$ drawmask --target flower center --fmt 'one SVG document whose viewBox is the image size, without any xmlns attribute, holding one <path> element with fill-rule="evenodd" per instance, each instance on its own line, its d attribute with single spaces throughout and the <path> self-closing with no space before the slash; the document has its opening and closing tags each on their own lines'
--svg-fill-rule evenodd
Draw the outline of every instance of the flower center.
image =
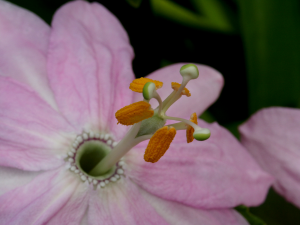
<svg viewBox="0 0 300 225">
<path fill-rule="evenodd" d="M 96 140 L 88 140 L 90 141 L 86 141 L 81 145 L 79 147 L 76 156 L 75 161 L 79 168 L 87 174 L 91 176 L 93 176 L 94 175 L 89 173 L 97 164 L 99 162 L 106 156 L 111 149 L 108 145 L 103 142 Z M 112 168 L 104 174 L 110 173 L 113 168 Z"/>
<path fill-rule="evenodd" d="M 117 144 L 109 134 L 100 134 L 92 132 L 85 132 L 77 136 L 72 144 L 72 148 L 65 157 L 65 159 L 67 162 L 67 168 L 71 171 L 78 175 L 78 176 L 83 182 L 87 182 L 94 185 L 95 188 L 99 188 L 104 187 L 111 182 L 115 182 L 120 179 L 124 171 L 123 167 L 124 163 L 121 159 L 111 168 L 103 174 L 91 173 L 91 171 L 112 149 Z"/>
</svg>

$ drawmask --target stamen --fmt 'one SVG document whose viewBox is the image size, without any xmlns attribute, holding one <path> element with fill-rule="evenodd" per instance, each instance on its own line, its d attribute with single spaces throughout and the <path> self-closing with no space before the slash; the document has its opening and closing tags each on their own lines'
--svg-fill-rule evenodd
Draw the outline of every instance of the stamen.
<svg viewBox="0 0 300 225">
<path fill-rule="evenodd" d="M 195 130 L 198 130 L 205 129 L 198 126 L 198 125 L 194 123 L 189 120 L 188 120 L 181 118 L 175 117 L 165 116 L 166 119 L 178 121 L 184 122 L 186 124 L 193 127 Z"/>
<path fill-rule="evenodd" d="M 97 161 L 97 164 L 84 164 L 86 167 L 83 172 L 85 174 L 80 173 L 80 176 L 88 176 L 86 183 L 90 182 L 97 186 L 97 189 L 103 188 L 110 182 L 116 182 L 124 172 L 123 167 L 124 162 L 119 161 L 132 148 L 139 143 L 145 140 L 150 140 L 146 149 L 144 157 L 145 161 L 155 163 L 165 154 L 176 134 L 176 130 L 186 130 L 187 142 L 190 143 L 193 139 L 200 140 L 205 140 L 210 137 L 210 132 L 207 128 L 202 128 L 197 125 L 197 114 L 193 113 L 190 120 L 167 116 L 166 112 L 170 106 L 178 100 L 182 95 L 191 96 L 190 92 L 186 87 L 189 81 L 198 77 L 199 73 L 197 66 L 192 64 L 188 64 L 181 67 L 180 72 L 182 76 L 182 83 L 171 82 L 171 86 L 174 90 L 163 102 L 155 89 L 161 88 L 164 83 L 147 78 L 136 79 L 131 83 L 129 88 L 133 91 L 143 93 L 144 101 L 137 102 L 127 106 L 117 111 L 115 115 L 119 123 L 126 125 L 133 125 L 126 135 L 120 142 L 116 143 L 106 134 L 96 134 L 85 132 L 89 135 L 82 135 L 82 139 L 97 137 L 97 135 L 113 148 L 110 152 L 109 150 L 104 157 Z M 153 98 L 157 99 L 159 105 L 154 111 L 148 101 Z M 89 177 L 105 176 L 110 173 L 109 179 L 103 180 L 97 183 L 98 181 Z M 167 119 L 181 121 L 178 123 L 165 125 Z M 81 145 L 80 138 L 74 142 L 74 149 Z M 74 155 L 71 150 L 69 156 Z M 74 172 L 78 170 L 71 167 Z M 115 172 L 111 176 L 111 171 Z"/>
<path fill-rule="evenodd" d="M 174 138 L 176 134 L 176 129 L 172 127 L 170 129 L 168 126 L 164 126 L 155 132 L 155 133 L 150 140 L 146 149 L 144 157 L 145 161 L 154 163 L 158 161 L 165 153 L 169 147 Z"/>
<path fill-rule="evenodd" d="M 186 130 L 187 128 L 187 124 L 183 122 L 180 122 L 176 123 L 169 124 L 166 126 L 173 127 L 178 131 L 179 130 Z"/>
<path fill-rule="evenodd" d="M 181 96 L 182 95 L 182 91 L 184 91 L 185 87 L 190 80 L 198 78 L 199 74 L 199 72 L 197 66 L 193 64 L 189 64 L 182 66 L 180 70 L 180 74 L 181 74 L 183 79 L 181 84 L 177 91 L 174 91 L 164 102 L 163 105 L 162 113 L 164 114 L 172 104 L 178 100 Z M 172 94 L 172 97 L 169 97 L 171 96 Z"/>
<path fill-rule="evenodd" d="M 182 84 L 180 84 L 176 82 L 172 82 L 171 85 L 172 88 L 176 91 L 178 91 L 181 85 Z M 181 93 L 182 95 L 186 95 L 188 97 L 192 96 L 191 95 L 188 89 L 186 88 L 184 88 Z"/>
<path fill-rule="evenodd" d="M 200 128 L 202 129 L 196 130 L 195 131 L 193 135 L 196 140 L 201 141 L 207 140 L 210 136 L 211 134 L 209 129 L 205 128 Z"/>
<path fill-rule="evenodd" d="M 199 75 L 199 71 L 196 65 L 192 64 L 187 64 L 183 66 L 182 66 L 180 70 L 180 74 L 183 76 L 187 76 L 191 78 L 189 79 L 197 79 Z"/>
<path fill-rule="evenodd" d="M 189 143 L 193 141 L 194 139 L 193 132 L 194 134 L 194 128 L 192 126 L 188 125 L 186 131 L 187 143 Z M 197 119 L 197 114 L 195 113 L 193 113 L 190 118 L 190 121 L 196 124 L 198 124 Z"/>
<path fill-rule="evenodd" d="M 133 91 L 136 92 L 142 93 L 143 91 L 144 85 L 148 82 L 153 82 L 155 84 L 156 88 L 156 90 L 162 87 L 163 86 L 163 82 L 158 81 L 147 78 L 145 78 L 141 77 L 141 78 L 136 79 L 132 81 L 129 88 Z"/>
<path fill-rule="evenodd" d="M 132 125 L 141 121 L 145 119 L 149 118 L 153 116 L 154 112 L 149 103 L 144 101 L 140 101 L 127 106 L 126 106 L 119 110 L 115 113 L 115 117 L 117 118 L 118 122 L 124 125 Z"/>
<path fill-rule="evenodd" d="M 157 92 L 156 93 L 156 88 L 155 84 L 151 82 L 147 82 L 144 86 L 143 91 L 143 95 L 144 99 L 148 101 L 153 98 L 154 98 L 158 101 L 159 105 L 159 107 L 158 114 L 160 115 L 162 108 L 162 102 L 161 98 Z"/>
<path fill-rule="evenodd" d="M 185 123 L 190 126 L 194 128 L 194 130 L 195 130 L 193 135 L 195 139 L 199 141 L 203 141 L 209 138 L 211 133 L 210 134 L 210 130 L 206 128 L 202 128 L 198 126 L 198 125 L 188 120 L 180 118 L 175 117 L 165 116 L 166 119 L 184 122 Z"/>
</svg>

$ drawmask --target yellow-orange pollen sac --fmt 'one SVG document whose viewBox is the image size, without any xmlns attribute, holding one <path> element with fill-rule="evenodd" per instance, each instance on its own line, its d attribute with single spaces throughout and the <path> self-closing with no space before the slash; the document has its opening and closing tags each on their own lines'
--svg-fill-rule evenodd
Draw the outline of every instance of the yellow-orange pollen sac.
<svg viewBox="0 0 300 225">
<path fill-rule="evenodd" d="M 178 91 L 178 90 L 181 85 L 179 83 L 175 82 L 171 82 L 171 86 L 174 90 Z M 187 95 L 185 96 L 190 97 L 191 96 L 190 91 L 186 88 L 184 88 L 181 93 L 183 95 Z"/>
<path fill-rule="evenodd" d="M 153 109 L 152 109 L 150 104 L 144 101 L 140 101 L 135 103 L 134 103 L 124 107 L 119 110 L 115 113 L 115 116 L 118 121 L 118 123 L 120 123 L 124 125 L 132 125 L 141 121 L 148 118 L 152 117 L 154 113 Z"/>
<path fill-rule="evenodd" d="M 144 155 L 144 159 L 146 162 L 150 162 L 154 163 L 158 161 L 165 153 L 169 147 L 174 138 L 176 134 L 176 129 L 173 127 L 164 126 L 156 131 L 154 135 L 151 138 L 149 142 Z"/>
<path fill-rule="evenodd" d="M 194 134 L 194 128 L 192 126 L 188 125 L 186 131 L 187 143 L 189 143 L 193 141 L 194 139 L 193 132 Z M 197 114 L 195 113 L 193 113 L 190 118 L 190 121 L 196 124 L 196 125 L 198 124 L 197 119 Z"/>
<path fill-rule="evenodd" d="M 163 86 L 163 82 L 158 81 L 147 78 L 145 78 L 141 77 L 141 78 L 136 79 L 132 81 L 129 87 L 132 91 L 140 93 L 144 92 L 143 91 L 144 86 L 147 82 L 151 82 L 155 84 L 156 88 L 156 90 L 162 87 Z"/>
</svg>

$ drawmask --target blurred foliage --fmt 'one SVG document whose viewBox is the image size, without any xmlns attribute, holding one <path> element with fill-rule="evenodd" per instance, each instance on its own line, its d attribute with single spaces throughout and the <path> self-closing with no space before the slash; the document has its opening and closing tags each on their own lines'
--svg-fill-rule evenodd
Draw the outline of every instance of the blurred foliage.
<svg viewBox="0 0 300 225">
<path fill-rule="evenodd" d="M 132 7 L 137 8 L 141 5 L 142 0 L 126 0 Z"/>
<path fill-rule="evenodd" d="M 234 24 L 232 18 L 234 14 L 231 12 L 230 8 L 225 6 L 221 1 L 217 0 L 209 0 L 211 1 L 203 0 L 192 0 L 193 7 L 198 11 L 194 12 L 172 1 L 168 0 L 160 1 L 162 0 L 151 0 L 151 6 L 153 11 L 155 15 L 163 17 L 181 24 L 187 26 L 194 28 L 206 29 L 216 31 L 231 33 L 235 32 L 238 24 Z"/>
<path fill-rule="evenodd" d="M 246 121 L 235 121 L 235 122 L 223 124 L 223 126 L 227 129 L 238 139 L 240 139 L 240 135 L 238 129 L 239 126 L 244 122 Z"/>
<path fill-rule="evenodd" d="M 121 0 L 97 0 L 116 15 L 127 31 L 136 56 L 133 62 L 133 69 L 137 77 L 145 76 L 158 68 L 177 62 L 194 62 L 208 65 L 223 73 L 225 84 L 220 97 L 200 118 L 210 122 L 217 121 L 239 138 L 237 127 L 255 111 L 261 108 L 274 105 L 300 107 L 300 2 L 296 0 L 282 1 L 276 0 Z M 259 217 L 269 225 L 291 225 L 300 224 L 300 210 L 289 203 L 271 189 L 264 203 L 260 207 L 240 208 L 246 218 L 252 213 Z M 49 24 L 55 11 L 68 0 L 9 0 L 12 2 L 37 14 Z"/>
<path fill-rule="evenodd" d="M 255 216 L 250 212 L 249 208 L 243 205 L 239 205 L 241 206 L 237 206 L 235 209 L 248 221 L 250 225 L 266 225 L 266 223 L 256 216 Z"/>
<path fill-rule="evenodd" d="M 242 33 L 246 51 L 248 78 L 249 102 L 250 114 L 261 108 L 271 106 L 277 106 L 300 107 L 300 5 L 300 0 L 294 0 L 283 1 L 279 0 L 240 0 L 238 3 L 240 9 L 240 13 Z"/>
<path fill-rule="evenodd" d="M 261 218 L 265 221 L 267 225 L 299 225 L 300 223 L 300 210 L 290 203 L 286 201 L 283 197 L 279 195 L 272 189 L 270 189 L 265 201 L 261 206 L 255 207 L 250 208 L 250 212 L 257 216 Z"/>
<path fill-rule="evenodd" d="M 216 120 L 213 116 L 212 114 L 207 111 L 205 111 L 205 113 L 204 111 L 200 117 L 201 119 L 209 123 L 212 123 L 216 121 Z"/>
</svg>

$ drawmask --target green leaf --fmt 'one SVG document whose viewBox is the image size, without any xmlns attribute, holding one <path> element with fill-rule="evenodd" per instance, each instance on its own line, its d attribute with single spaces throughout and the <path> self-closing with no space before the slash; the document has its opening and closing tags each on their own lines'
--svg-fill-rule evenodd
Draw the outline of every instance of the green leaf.
<svg viewBox="0 0 300 225">
<path fill-rule="evenodd" d="M 220 32 L 231 33 L 235 32 L 235 27 L 229 22 L 232 21 L 226 18 L 225 13 L 218 14 L 221 10 L 220 4 L 214 4 L 210 4 L 210 10 L 209 16 L 205 15 L 201 15 L 193 12 L 169 0 L 151 0 L 151 6 L 153 11 L 155 15 L 171 20 L 180 24 L 194 28 L 206 29 Z M 208 14 L 208 9 L 204 11 Z M 218 1 L 214 0 L 214 3 Z M 213 11 L 217 9 L 217 12 Z"/>
<path fill-rule="evenodd" d="M 141 4 L 142 0 L 126 0 L 128 3 L 129 4 L 133 7 L 135 8 L 139 8 Z"/>
<path fill-rule="evenodd" d="M 165 59 L 161 59 L 160 66 L 161 68 L 169 65 L 173 64 L 173 62 L 169 60 Z"/>
<path fill-rule="evenodd" d="M 217 24 L 217 26 L 226 28 L 233 31 L 238 29 L 237 19 L 237 15 L 221 0 L 208 0 L 210 1 L 204 0 L 190 0 L 193 5 L 198 12 L 199 13 L 201 13 L 207 17 L 211 21 L 215 24 Z"/>
<path fill-rule="evenodd" d="M 217 120 L 212 116 L 214 115 L 212 115 L 207 111 L 206 111 L 202 113 L 200 117 L 200 119 L 202 119 L 207 122 L 210 123 L 214 122 Z"/>
<path fill-rule="evenodd" d="M 269 225 L 299 225 L 300 223 L 300 209 L 288 202 L 281 196 L 275 192 L 273 188 L 272 187 L 269 191 L 265 201 L 259 206 L 250 208 L 250 211 L 261 218 Z"/>
<path fill-rule="evenodd" d="M 290 0 L 286 1 L 278 0 L 238 0 L 240 10 L 242 30 L 242 34 L 245 47 L 247 64 L 248 75 L 250 114 L 261 108 L 271 106 L 281 106 L 300 107 L 300 23 L 299 0 Z"/>
<path fill-rule="evenodd" d="M 248 221 L 250 225 L 266 225 L 266 223 L 256 216 L 251 213 L 250 214 L 249 208 L 243 205 L 239 205 L 241 206 L 237 206 L 235 209 Z"/>
<path fill-rule="evenodd" d="M 244 122 L 246 121 L 237 121 L 227 124 L 222 124 L 225 128 L 229 130 L 237 139 L 240 139 L 240 135 L 238 129 L 239 126 Z"/>
</svg>

